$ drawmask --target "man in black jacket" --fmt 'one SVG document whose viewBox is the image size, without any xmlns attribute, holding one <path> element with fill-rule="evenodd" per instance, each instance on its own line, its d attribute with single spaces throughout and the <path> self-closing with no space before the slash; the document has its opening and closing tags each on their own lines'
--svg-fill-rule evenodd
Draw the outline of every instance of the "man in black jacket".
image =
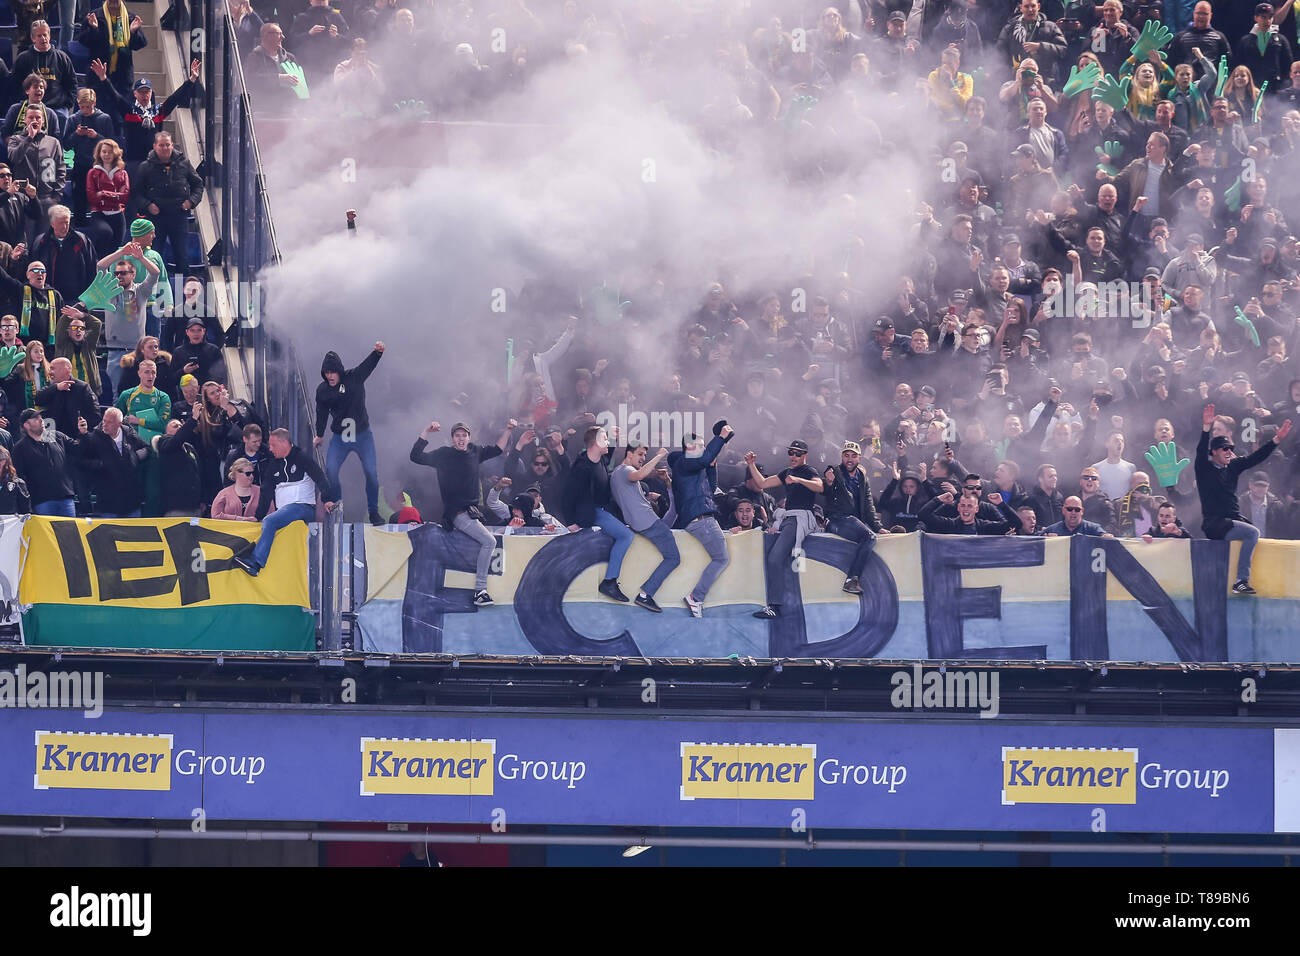
<svg viewBox="0 0 1300 956">
<path fill-rule="evenodd" d="M 194 447 L 198 420 L 191 416 L 184 423 L 174 418 L 167 422 L 166 434 L 154 437 L 152 444 L 159 457 L 161 501 L 161 509 L 163 517 L 198 517 L 202 507 L 202 490 L 198 457 Z"/>
<path fill-rule="evenodd" d="M 332 416 L 331 430 L 333 434 L 326 455 L 326 475 L 335 496 L 340 498 L 339 473 L 348 456 L 356 452 L 364 471 L 369 521 L 373 526 L 384 523 L 378 511 L 379 482 L 374 438 L 369 426 L 364 383 L 376 367 L 385 349 L 383 341 L 376 341 L 372 351 L 359 366 L 346 370 L 338 353 L 331 351 L 326 354 L 321 367 L 322 382 L 316 392 L 316 435 L 313 440 L 313 447 L 321 446 L 327 423 Z"/>
<path fill-rule="evenodd" d="M 571 466 L 564 490 L 564 509 L 573 522 L 569 527 L 572 532 L 583 528 L 598 527 L 614 539 L 605 577 L 598 586 L 599 593 L 621 603 L 627 603 L 629 599 L 618 587 L 618 579 L 623 559 L 635 538 L 633 531 L 614 514 L 616 507 L 612 499 L 608 466 L 611 453 L 609 438 L 604 427 L 592 426 L 584 434 L 584 449 Z"/>
<path fill-rule="evenodd" d="M 34 396 L 35 405 L 41 409 L 45 417 L 52 418 L 58 431 L 71 435 L 79 432 L 78 420 L 83 419 L 91 430 L 99 426 L 101 417 L 96 398 L 88 384 L 73 377 L 71 360 L 64 358 L 55 358 L 50 364 L 50 384 L 37 391 Z"/>
<path fill-rule="evenodd" d="M 14 446 L 12 456 L 15 467 L 28 486 L 31 495 L 32 513 L 40 515 L 75 518 L 75 503 L 71 464 L 80 452 L 78 440 L 56 431 L 50 439 L 45 436 L 44 422 L 39 412 L 29 408 L 22 412 L 19 420 L 24 435 Z"/>
<path fill-rule="evenodd" d="M 1239 595 L 1254 595 L 1256 591 L 1249 582 L 1254 547 L 1260 536 L 1259 530 L 1248 522 L 1241 513 L 1237 493 L 1237 484 L 1240 475 L 1265 461 L 1290 432 L 1292 423 L 1289 418 L 1279 426 L 1274 437 L 1249 456 L 1236 457 L 1232 440 L 1226 436 L 1211 437 L 1215 416 L 1215 406 L 1209 403 L 1203 411 L 1203 432 L 1197 448 L 1194 467 L 1202 511 L 1202 528 L 1207 537 L 1216 540 L 1240 540 L 1242 544 L 1238 559 L 1236 581 L 1232 590 Z"/>
<path fill-rule="evenodd" d="M 67 53 L 53 46 L 51 42 L 51 28 L 45 20 L 37 20 L 32 23 L 30 34 L 32 46 L 17 55 L 14 61 L 12 75 L 24 79 L 32 74 L 37 74 L 46 81 L 47 89 L 45 96 L 45 104 L 55 110 L 63 111 L 65 115 L 75 107 L 77 80 L 75 66 Z"/>
<path fill-rule="evenodd" d="M 517 420 L 510 419 L 496 444 L 482 448 L 470 442 L 471 431 L 468 425 L 458 422 L 451 428 L 452 445 L 429 452 L 425 452 L 430 436 L 441 429 L 440 422 L 434 421 L 419 435 L 410 452 L 410 461 L 436 469 L 443 503 L 443 527 L 460 531 L 478 544 L 479 550 L 476 566 L 476 591 L 473 602 L 476 607 L 486 607 L 495 604 L 487 590 L 487 578 L 496 539 L 482 523 L 482 514 L 479 508 L 481 493 L 479 481 L 479 467 L 482 462 L 502 455 L 507 447 L 512 430 L 517 427 Z"/>
<path fill-rule="evenodd" d="M 95 498 L 95 516 L 102 518 L 140 518 L 143 498 L 143 487 L 140 477 L 140 465 L 149 455 L 149 447 L 129 428 L 122 424 L 122 412 L 114 406 L 105 411 L 101 425 L 88 433 L 82 442 L 81 467 L 91 476 Z"/>
<path fill-rule="evenodd" d="M 326 512 L 333 512 L 335 503 L 324 474 L 311 454 L 295 446 L 287 429 L 279 428 L 271 433 L 269 445 L 274 459 L 263 471 L 257 517 L 262 524 L 261 534 L 250 555 L 243 553 L 234 557 L 235 564 L 255 578 L 266 565 L 276 535 L 283 528 L 296 521 L 309 522 L 315 518 L 317 493 L 321 492 Z M 267 517 L 273 500 L 277 510 Z"/>
<path fill-rule="evenodd" d="M 833 480 L 828 484 L 824 478 L 824 512 L 827 519 L 827 530 L 856 544 L 857 548 L 846 575 L 843 591 L 853 594 L 861 594 L 860 577 L 874 547 L 877 535 L 889 533 L 881 523 L 877 514 L 865 470 L 861 464 L 861 447 L 857 442 L 846 441 L 841 454 L 842 464 L 825 469 L 827 474 L 833 474 Z"/>
<path fill-rule="evenodd" d="M 178 273 L 184 274 L 190 266 L 188 251 L 188 215 L 202 198 L 203 183 L 183 154 L 175 148 L 169 133 L 159 132 L 154 136 L 154 149 L 140 165 L 132 182 L 132 188 L 143 204 L 142 214 L 154 223 L 158 237 L 169 242 Z"/>
<path fill-rule="evenodd" d="M 188 374 L 194 375 L 201 386 L 210 380 L 222 384 L 227 384 L 227 372 L 220 348 L 205 340 L 206 328 L 204 320 L 199 317 L 192 317 L 187 322 L 185 330 L 187 341 L 177 348 L 172 355 L 171 366 L 177 376 Z"/>
<path fill-rule="evenodd" d="M 26 189 L 18 187 L 8 163 L 0 163 L 0 240 L 14 246 L 24 243 L 27 235 L 30 223 L 38 219 L 41 213 L 40 203 L 35 199 L 37 191 L 33 184 L 28 184 Z"/>
</svg>

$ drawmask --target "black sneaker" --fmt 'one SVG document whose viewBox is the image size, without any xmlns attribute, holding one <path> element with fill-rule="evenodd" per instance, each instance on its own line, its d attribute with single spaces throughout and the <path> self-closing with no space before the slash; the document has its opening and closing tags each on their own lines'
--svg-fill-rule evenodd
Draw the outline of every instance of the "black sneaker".
<svg viewBox="0 0 1300 956">
<path fill-rule="evenodd" d="M 1233 592 L 1240 595 L 1257 595 L 1256 591 L 1246 580 L 1240 580 L 1235 583 L 1232 589 Z"/>
<path fill-rule="evenodd" d="M 780 614 L 779 610 L 774 606 L 766 605 L 759 611 L 752 614 L 754 618 L 769 620 L 778 618 Z"/>
<path fill-rule="evenodd" d="M 598 592 L 615 601 L 622 603 L 627 603 L 630 599 L 619 589 L 616 579 L 604 579 L 598 587 Z"/>
<path fill-rule="evenodd" d="M 260 566 L 253 562 L 250 557 L 242 555 L 236 555 L 233 559 L 234 563 L 242 570 L 251 576 L 256 577 L 260 572 Z"/>
<path fill-rule="evenodd" d="M 859 578 L 855 576 L 847 577 L 842 589 L 846 593 L 858 595 L 863 593 Z"/>
<path fill-rule="evenodd" d="M 374 526 L 382 526 L 386 523 L 378 512 L 370 512 L 368 518 L 370 524 Z"/>
<path fill-rule="evenodd" d="M 479 607 L 487 607 L 494 606 L 494 602 L 487 590 L 478 590 L 475 595 L 473 601 L 474 606 Z"/>
<path fill-rule="evenodd" d="M 662 613 L 661 607 L 655 602 L 653 598 L 642 592 L 635 598 L 634 602 L 637 606 L 656 613 Z"/>
</svg>

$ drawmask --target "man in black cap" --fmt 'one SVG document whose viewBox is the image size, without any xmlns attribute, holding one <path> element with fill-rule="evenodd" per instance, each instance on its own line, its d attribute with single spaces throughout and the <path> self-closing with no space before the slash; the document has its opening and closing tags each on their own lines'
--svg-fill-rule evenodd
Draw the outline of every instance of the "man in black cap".
<svg viewBox="0 0 1300 956">
<path fill-rule="evenodd" d="M 1294 59 L 1290 43 L 1274 26 L 1275 9 L 1270 3 L 1260 3 L 1255 7 L 1254 16 L 1255 24 L 1248 33 L 1239 40 L 1236 49 L 1236 65 L 1249 67 L 1256 86 L 1261 86 L 1267 81 L 1270 90 L 1276 92 L 1286 82 L 1291 64 Z"/>
<path fill-rule="evenodd" d="M 827 467 L 823 480 L 828 531 L 855 543 L 857 548 L 846 575 L 843 591 L 853 594 L 862 594 L 860 579 L 878 535 L 888 533 L 881 523 L 876 511 L 865 469 L 861 466 L 861 445 L 852 441 L 846 441 L 841 454 L 841 465 Z"/>
<path fill-rule="evenodd" d="M 873 341 L 865 350 L 866 365 L 869 371 L 877 375 L 888 375 L 893 362 L 900 358 L 906 349 L 902 341 L 896 337 L 893 321 L 888 316 L 880 316 L 873 325 Z"/>
<path fill-rule="evenodd" d="M 817 530 L 817 522 L 813 511 L 815 495 L 824 492 L 824 483 L 807 461 L 808 445 L 796 438 L 788 447 L 789 466 L 777 475 L 764 478 L 757 472 L 755 452 L 749 452 L 744 456 L 752 479 L 760 488 L 786 486 L 784 511 L 777 538 L 765 561 L 766 605 L 753 617 L 770 620 L 780 616 L 785 566 L 796 550 L 802 551 L 802 543 L 805 536 Z"/>
<path fill-rule="evenodd" d="M 1265 461 L 1290 432 L 1292 424 L 1290 418 L 1283 422 L 1272 439 L 1263 443 L 1257 451 L 1247 457 L 1236 457 L 1232 439 L 1226 436 L 1211 437 L 1215 416 L 1215 406 L 1209 403 L 1203 411 L 1203 432 L 1197 450 L 1194 467 L 1202 511 L 1202 529 L 1209 539 L 1242 542 L 1233 592 L 1242 595 L 1252 595 L 1256 592 L 1249 582 L 1254 547 L 1260 536 L 1260 531 L 1241 514 L 1237 491 L 1239 475 Z"/>
<path fill-rule="evenodd" d="M 423 430 L 412 447 L 410 461 L 436 469 L 444 508 L 443 528 L 460 531 L 478 544 L 474 603 L 475 607 L 488 607 L 494 603 L 486 588 L 488 572 L 495 547 L 495 537 L 483 526 L 480 504 L 479 466 L 483 462 L 505 453 L 512 430 L 518 425 L 514 419 L 510 419 L 495 445 L 480 448 L 470 442 L 471 431 L 468 425 L 458 421 L 451 430 L 452 445 L 429 452 L 424 451 L 431 435 L 441 430 L 440 422 L 435 421 Z"/>
<path fill-rule="evenodd" d="M 32 514 L 75 518 L 75 493 L 71 467 L 75 458 L 80 458 L 80 437 L 74 438 L 57 431 L 51 437 L 46 437 L 43 417 L 37 410 L 29 408 L 22 411 L 19 421 L 23 435 L 12 449 L 13 465 L 27 484 L 30 493 Z"/>
<path fill-rule="evenodd" d="M 174 350 L 171 363 L 178 380 L 181 374 L 193 374 L 201 386 L 209 381 L 226 384 L 227 373 L 221 351 L 216 345 L 206 341 L 207 327 L 202 317 L 192 317 L 186 322 L 185 332 L 187 341 Z"/>
</svg>

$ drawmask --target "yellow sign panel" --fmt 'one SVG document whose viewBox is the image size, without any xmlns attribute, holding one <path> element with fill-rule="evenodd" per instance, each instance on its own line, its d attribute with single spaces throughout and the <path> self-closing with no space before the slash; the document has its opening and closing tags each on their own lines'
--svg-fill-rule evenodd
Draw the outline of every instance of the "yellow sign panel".
<svg viewBox="0 0 1300 956">
<path fill-rule="evenodd" d="M 256 579 L 246 574 L 232 562 L 235 554 L 250 548 L 261 532 L 258 523 L 188 519 L 134 519 L 85 521 L 33 516 L 23 527 L 29 550 L 19 589 L 24 604 L 67 604 L 162 609 L 220 605 L 295 605 L 309 608 L 307 526 L 298 521 L 278 532 L 266 567 Z"/>
<path fill-rule="evenodd" d="M 1007 806 L 1024 803 L 1048 804 L 1137 804 L 1137 748 L 1023 748 L 1003 747 L 1002 752 L 1003 778 L 1002 803 Z"/>
<path fill-rule="evenodd" d="M 360 792 L 363 796 L 382 794 L 454 795 L 478 796 L 494 794 L 494 739 L 470 740 L 360 738 L 362 765 Z"/>
<path fill-rule="evenodd" d="M 817 745 L 732 743 L 711 744 L 682 742 L 680 746 L 681 764 L 681 799 L 782 799 L 813 800 Z"/>
<path fill-rule="evenodd" d="M 35 789 L 89 789 L 170 791 L 173 737 L 169 734 L 105 734 L 47 731 L 35 731 Z"/>
</svg>

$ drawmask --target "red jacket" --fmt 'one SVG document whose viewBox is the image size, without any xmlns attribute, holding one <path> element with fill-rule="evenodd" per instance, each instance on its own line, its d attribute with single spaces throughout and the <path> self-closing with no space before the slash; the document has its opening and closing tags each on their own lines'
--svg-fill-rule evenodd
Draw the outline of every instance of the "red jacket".
<svg viewBox="0 0 1300 956">
<path fill-rule="evenodd" d="M 87 191 L 88 207 L 91 212 L 110 213 L 122 212 L 130 195 L 129 177 L 124 167 L 115 170 L 111 178 L 100 167 L 94 166 L 87 174 Z"/>
</svg>

